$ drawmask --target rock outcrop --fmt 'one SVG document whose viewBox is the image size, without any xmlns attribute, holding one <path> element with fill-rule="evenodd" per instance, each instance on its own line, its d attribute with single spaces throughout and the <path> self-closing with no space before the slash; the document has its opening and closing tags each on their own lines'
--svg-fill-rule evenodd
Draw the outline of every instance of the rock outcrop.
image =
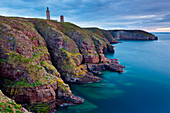
<svg viewBox="0 0 170 113">
<path fill-rule="evenodd" d="M 125 68 L 125 66 L 119 64 L 117 60 L 118 59 L 111 59 L 105 58 L 103 63 L 97 64 L 87 64 L 88 69 L 91 73 L 92 72 L 96 74 L 100 74 L 101 72 L 99 71 L 103 71 L 108 70 L 117 72 L 122 73 L 123 72 L 123 68 Z"/>
</svg>

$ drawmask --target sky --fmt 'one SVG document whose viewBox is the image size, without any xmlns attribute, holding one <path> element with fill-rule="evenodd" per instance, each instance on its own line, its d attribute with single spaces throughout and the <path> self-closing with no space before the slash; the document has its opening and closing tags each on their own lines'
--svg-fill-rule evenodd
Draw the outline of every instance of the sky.
<svg viewBox="0 0 170 113">
<path fill-rule="evenodd" d="M 151 32 L 170 32 L 170 0 L 0 0 L 0 15 L 5 16 L 15 16 L 33 18 L 46 18 L 46 8 L 49 7 L 51 15 L 51 19 L 52 19 L 60 21 L 59 20 L 60 15 L 64 15 L 65 19 L 65 21 L 74 23 L 82 27 L 98 27 L 102 29 L 110 30 L 115 29 L 140 29 L 145 30 Z"/>
</svg>

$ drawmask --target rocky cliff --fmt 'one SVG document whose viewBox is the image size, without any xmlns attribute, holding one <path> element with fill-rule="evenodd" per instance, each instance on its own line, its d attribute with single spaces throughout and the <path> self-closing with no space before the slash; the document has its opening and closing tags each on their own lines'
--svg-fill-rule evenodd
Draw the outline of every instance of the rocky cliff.
<svg viewBox="0 0 170 113">
<path fill-rule="evenodd" d="M 38 112 L 52 112 L 56 105 L 61 106 L 78 104 L 83 102 L 83 99 L 73 95 L 68 84 L 65 84 L 65 82 L 78 83 L 83 83 L 96 82 L 102 80 L 93 74 L 100 74 L 100 71 L 107 70 L 119 72 L 123 72 L 124 66 L 120 65 L 117 60 L 105 58 L 103 52 L 110 52 L 114 53 L 114 46 L 111 45 L 109 40 L 104 36 L 97 34 L 85 29 L 83 29 L 71 23 L 52 21 L 54 20 L 32 19 L 25 18 L 5 17 L 0 17 L 0 88 L 4 94 L 26 107 L 29 111 Z"/>
<path fill-rule="evenodd" d="M 90 31 L 104 38 L 104 39 L 112 44 L 118 43 L 118 41 L 116 41 L 114 37 L 106 30 L 104 30 L 97 28 L 83 28 Z"/>
<path fill-rule="evenodd" d="M 128 40 L 156 40 L 159 38 L 154 35 L 150 33 L 146 32 L 142 30 L 108 30 L 108 31 L 115 39 Z"/>
<path fill-rule="evenodd" d="M 64 83 L 84 83 L 97 82 L 102 79 L 94 75 L 102 73 L 100 72 L 106 70 L 115 71 L 120 73 L 123 72 L 124 66 L 118 63 L 117 59 L 111 59 L 105 58 L 104 53 L 109 52 L 114 53 L 114 46 L 111 45 L 111 43 L 119 43 L 114 39 L 151 40 L 157 39 L 154 35 L 143 31 L 111 30 L 103 30 L 96 28 L 90 28 L 84 29 L 71 23 L 65 22 L 59 22 L 52 20 L 35 19 L 27 18 L 5 17 L 0 17 L 0 90 L 3 90 L 0 93 L 0 99 L 3 100 L 0 109 L 4 113 L 6 109 L 11 110 L 14 112 L 18 111 L 25 112 L 24 108 L 20 107 L 14 108 L 19 105 L 15 104 L 17 103 L 21 104 L 30 111 L 35 112 L 52 112 L 56 106 L 66 106 L 70 105 L 79 104 L 83 102 L 81 98 L 73 95 L 68 84 Z M 4 94 L 7 96 L 16 101 L 16 103 L 11 100 L 3 95 Z M 10 108 L 6 107 L 10 105 Z"/>
<path fill-rule="evenodd" d="M 73 95 L 68 85 L 62 80 L 61 75 L 56 68 L 52 65 L 50 53 L 48 52 L 47 45 L 44 39 L 37 31 L 34 24 L 25 19 L 19 18 L 12 18 L 0 17 L 0 56 L 0 70 L 1 90 L 8 96 L 13 99 L 18 103 L 24 104 L 26 103 L 31 105 L 38 104 L 42 104 L 47 103 L 49 109 L 55 107 L 55 104 L 61 105 L 65 103 L 75 104 L 84 102 L 83 100 Z"/>
<path fill-rule="evenodd" d="M 156 40 L 159 38 L 154 35 L 145 31 L 141 30 L 104 30 L 97 28 L 84 28 L 94 33 L 104 37 L 111 43 L 117 43 L 119 42 L 115 40 L 117 39 L 122 40 Z"/>
</svg>

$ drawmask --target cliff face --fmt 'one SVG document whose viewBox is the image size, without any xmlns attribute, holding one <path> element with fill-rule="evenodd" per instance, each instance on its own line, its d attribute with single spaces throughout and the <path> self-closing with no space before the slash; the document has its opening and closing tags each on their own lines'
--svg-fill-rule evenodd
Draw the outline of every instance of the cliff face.
<svg viewBox="0 0 170 113">
<path fill-rule="evenodd" d="M 103 50 L 107 50 L 107 46 L 109 43 L 109 42 L 103 39 L 104 38 L 100 36 L 88 31 L 81 28 L 73 24 L 69 23 L 65 23 L 67 22 L 63 23 L 57 23 L 57 28 L 67 36 L 73 40 L 75 42 L 79 49 L 81 54 L 83 55 L 84 63 L 97 63 L 101 62 L 101 61 L 100 57 L 103 56 Z"/>
<path fill-rule="evenodd" d="M 67 81 L 70 82 L 80 83 L 84 83 L 98 81 L 100 80 L 100 78 L 93 76 L 93 74 L 87 71 L 87 69 L 86 65 L 82 64 L 83 58 L 83 57 L 87 57 L 89 55 L 93 56 L 91 57 L 90 57 L 88 61 L 94 63 L 92 62 L 96 62 L 96 59 L 98 64 L 99 57 L 96 51 L 90 48 L 91 47 L 91 43 L 87 43 L 90 45 L 86 47 L 87 51 L 80 47 L 81 50 L 85 50 L 82 52 L 86 52 L 82 55 L 81 53 L 80 55 L 79 49 L 75 42 L 70 38 L 61 32 L 59 28 L 58 29 L 59 23 L 53 22 L 54 21 L 35 20 L 30 20 L 34 23 L 37 30 L 44 38 L 47 44 L 47 46 L 52 58 L 52 61 L 54 65 L 58 69 L 61 74 L 62 72 L 62 78 Z M 96 54 L 95 55 L 87 53 L 91 51 Z M 87 55 L 87 56 L 84 55 L 88 54 Z M 85 61 L 87 61 L 86 58 Z"/>
<path fill-rule="evenodd" d="M 117 43 L 119 42 L 115 40 L 117 39 L 128 40 L 157 40 L 158 38 L 154 35 L 150 33 L 140 30 L 104 30 L 97 28 L 84 28 L 91 31 L 92 32 L 101 36 L 103 36 L 108 39 L 109 42 L 112 43 Z"/>
<path fill-rule="evenodd" d="M 103 37 L 104 40 L 108 43 L 108 42 L 112 44 L 118 43 L 118 41 L 116 41 L 114 37 L 106 30 L 104 30 L 97 28 L 84 28 L 86 29 L 102 37 Z"/>
<path fill-rule="evenodd" d="M 34 24 L 25 19 L 19 18 L 10 18 L 0 17 L 0 72 L 1 88 L 4 93 L 5 94 L 13 99 L 18 103 L 37 104 L 49 103 L 49 108 L 54 108 L 57 102 L 59 106 L 63 103 L 69 103 L 71 104 L 82 103 L 83 100 L 79 98 L 72 95 L 71 91 L 68 85 L 64 83 L 59 72 L 57 70 L 52 64 L 50 55 L 48 51 L 47 46 L 45 41 L 37 31 Z"/>
<path fill-rule="evenodd" d="M 107 31 L 116 39 L 129 40 L 157 40 L 157 37 L 154 35 L 150 33 L 140 30 L 111 30 Z"/>
<path fill-rule="evenodd" d="M 60 106 L 78 104 L 83 102 L 83 99 L 73 95 L 68 84 L 65 84 L 64 81 L 74 83 L 83 83 L 96 82 L 102 80 L 98 77 L 94 76 L 94 73 L 100 74 L 100 71 L 108 70 L 113 71 L 119 72 L 123 72 L 124 66 L 120 65 L 115 59 L 109 59 L 104 56 L 103 52 L 110 52 L 114 53 L 114 47 L 110 43 L 108 37 L 110 37 L 114 40 L 110 34 L 106 33 L 109 36 L 94 33 L 88 30 L 79 27 L 73 24 L 69 23 L 62 22 L 58 22 L 51 20 L 35 19 L 0 17 L 0 88 L 4 94 L 11 98 L 17 102 L 23 105 L 29 110 L 35 112 L 42 112 L 41 110 L 42 106 L 46 112 L 51 112 L 56 105 Z"/>
</svg>

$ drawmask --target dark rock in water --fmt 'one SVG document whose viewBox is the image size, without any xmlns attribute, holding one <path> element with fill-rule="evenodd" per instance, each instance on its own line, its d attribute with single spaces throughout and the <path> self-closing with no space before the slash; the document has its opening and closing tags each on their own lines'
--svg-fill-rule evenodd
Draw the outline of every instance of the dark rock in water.
<svg viewBox="0 0 170 113">
<path fill-rule="evenodd" d="M 158 37 L 156 35 L 155 40 L 158 40 Z"/>
<path fill-rule="evenodd" d="M 122 43 L 116 40 L 112 42 L 109 43 L 111 44 L 113 44 Z"/>
<path fill-rule="evenodd" d="M 114 47 L 113 45 L 108 44 L 107 46 L 108 52 L 110 52 L 114 53 L 115 52 Z"/>
<path fill-rule="evenodd" d="M 102 75 L 100 74 L 103 74 L 99 71 L 93 71 L 94 74 Z"/>
<path fill-rule="evenodd" d="M 73 95 L 69 95 L 70 97 L 70 99 L 65 99 L 65 98 L 64 96 L 62 100 L 62 98 L 56 100 L 56 102 L 57 106 L 61 107 L 73 105 L 80 104 L 84 102 L 84 99 L 81 98 Z"/>
<path fill-rule="evenodd" d="M 88 68 L 88 70 L 94 73 L 97 71 L 103 71 L 108 70 L 121 73 L 122 71 L 123 73 L 123 68 L 125 68 L 125 66 L 119 64 L 117 60 L 118 59 L 112 59 L 104 58 L 106 59 L 105 62 L 106 63 L 94 64 L 86 64 Z"/>
</svg>

